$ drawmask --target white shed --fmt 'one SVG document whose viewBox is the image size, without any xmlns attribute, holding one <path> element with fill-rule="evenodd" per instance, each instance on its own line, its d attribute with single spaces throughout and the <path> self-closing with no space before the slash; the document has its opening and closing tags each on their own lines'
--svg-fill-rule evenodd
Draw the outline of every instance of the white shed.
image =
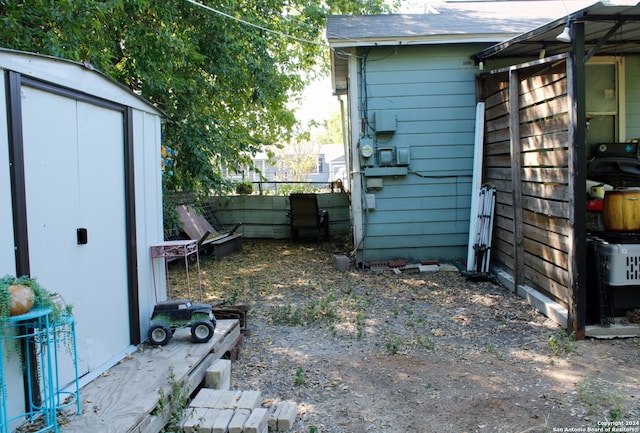
<svg viewBox="0 0 640 433">
<path fill-rule="evenodd" d="M 163 240 L 161 172 L 161 111 L 113 80 L 98 72 L 90 65 L 29 53 L 0 49 L 0 114 L 0 275 L 28 275 L 36 279 L 47 290 L 60 293 L 73 310 L 76 321 L 77 349 L 80 375 L 92 376 L 116 363 L 145 338 L 156 299 L 149 246 Z M 71 370 L 60 372 L 69 382 L 74 378 Z"/>
</svg>

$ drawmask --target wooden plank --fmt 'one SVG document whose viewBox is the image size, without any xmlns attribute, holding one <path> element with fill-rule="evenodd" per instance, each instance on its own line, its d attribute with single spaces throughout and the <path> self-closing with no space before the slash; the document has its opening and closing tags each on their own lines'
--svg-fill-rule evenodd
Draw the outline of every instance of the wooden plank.
<svg viewBox="0 0 640 433">
<path fill-rule="evenodd" d="M 525 238 L 524 241 L 524 251 L 527 255 L 528 259 L 527 265 L 531 266 L 531 262 L 533 258 L 537 258 L 551 264 L 555 267 L 558 267 L 566 270 L 568 266 L 568 253 L 554 249 L 544 244 Z"/>
<path fill-rule="evenodd" d="M 160 347 L 147 347 L 136 352 L 82 388 L 80 392 L 82 407 L 82 415 L 67 415 L 68 423 L 58 430 L 62 433 L 82 433 L 90 431 L 99 431 L 103 433 L 115 433 L 144 431 L 150 433 L 149 425 L 164 427 L 170 414 L 152 414 L 156 408 L 160 399 L 159 389 L 163 389 L 166 396 L 170 393 L 169 373 L 173 372 L 175 380 L 187 387 L 192 383 L 188 376 L 199 368 L 212 352 L 219 358 L 227 352 L 240 334 L 238 320 L 218 320 L 213 339 L 206 343 L 198 344 L 193 343 L 188 329 L 178 329 L 168 345 Z M 166 420 L 162 420 L 162 415 L 166 415 Z M 203 378 L 205 369 L 201 369 Z"/>
<path fill-rule="evenodd" d="M 486 109 L 486 119 L 490 121 L 503 117 L 507 117 L 509 112 L 509 101 L 507 100 L 502 103 Z"/>
<path fill-rule="evenodd" d="M 492 245 L 492 262 L 496 261 L 500 263 L 509 270 L 510 275 L 513 275 L 515 264 L 512 255 L 513 248 L 512 245 L 501 241 L 494 238 Z"/>
<path fill-rule="evenodd" d="M 521 84 L 521 94 L 520 98 L 522 106 L 531 106 L 558 97 L 558 95 L 566 95 L 567 91 L 567 86 L 566 75 L 564 76 L 555 76 L 555 80 L 551 78 L 552 82 L 547 83 L 533 82 L 540 79 L 540 76 L 533 77 L 531 80 L 524 80 Z"/>
<path fill-rule="evenodd" d="M 543 119 L 564 113 L 567 111 L 568 98 L 566 96 L 562 96 L 555 99 L 546 101 L 538 105 L 533 106 L 520 110 L 520 120 L 522 123 L 535 121 L 541 119 Z"/>
<path fill-rule="evenodd" d="M 526 224 L 524 226 L 524 233 L 525 237 L 534 241 L 544 244 L 561 251 L 568 252 L 569 248 L 568 240 L 567 236 L 552 232 L 543 227 L 536 227 Z"/>
<path fill-rule="evenodd" d="M 549 215 L 527 211 L 525 209 L 524 213 L 525 223 L 534 226 L 543 228 L 550 231 L 564 235 L 568 235 L 572 229 L 566 217 L 553 217 Z"/>
<path fill-rule="evenodd" d="M 493 240 L 497 242 L 498 241 L 502 241 L 502 248 L 512 250 L 512 246 L 513 232 L 509 230 L 506 230 L 500 227 L 494 227 L 494 231 Z"/>
<path fill-rule="evenodd" d="M 523 160 L 522 165 L 526 167 L 565 167 L 568 163 L 568 153 L 566 149 L 557 149 L 553 150 L 535 151 L 523 153 Z"/>
<path fill-rule="evenodd" d="M 557 201 L 541 199 L 533 197 L 524 197 L 520 208 L 528 210 L 538 213 L 555 217 L 562 217 L 569 214 L 569 204 L 566 202 L 557 202 Z"/>
<path fill-rule="evenodd" d="M 568 144 L 569 144 L 568 131 L 564 129 L 558 131 L 554 131 L 547 134 L 542 134 L 531 136 L 525 136 L 521 137 L 522 150 L 526 152 L 534 150 L 541 150 L 563 148 L 567 148 Z"/>
<path fill-rule="evenodd" d="M 509 154 L 501 154 L 499 155 L 487 155 L 485 158 L 485 165 L 493 167 L 511 167 L 511 160 Z"/>
<path fill-rule="evenodd" d="M 541 271 L 529 266 L 527 266 L 525 273 L 526 283 L 537 290 L 550 296 L 554 299 L 566 304 L 571 301 L 570 290 L 565 284 L 557 282 L 547 274 L 548 270 Z M 532 258 L 531 261 L 540 260 L 536 258 Z"/>
<path fill-rule="evenodd" d="M 567 201 L 568 187 L 566 184 L 549 183 L 523 182 L 523 194 L 530 196 L 548 200 Z"/>
<path fill-rule="evenodd" d="M 569 187 L 571 191 L 569 202 L 570 213 L 568 215 L 570 225 L 573 229 L 569 235 L 572 244 L 570 257 L 568 289 L 572 292 L 567 300 L 569 307 L 567 328 L 575 331 L 577 339 L 583 339 L 586 322 L 586 307 L 587 299 L 586 286 L 587 274 L 585 270 L 587 265 L 586 242 L 586 198 L 585 192 L 587 155 L 585 143 L 586 137 L 586 109 L 586 90 L 585 65 L 583 61 L 585 50 L 585 44 L 584 23 L 576 23 L 574 27 L 574 38 L 572 56 L 567 59 L 567 70 L 569 98 L 572 103 L 568 103 L 568 117 L 571 123 L 569 130 L 569 140 L 571 152 L 569 162 Z"/>
<path fill-rule="evenodd" d="M 515 270 L 514 277 L 514 284 L 517 286 L 523 282 L 524 276 L 523 240 L 523 219 L 522 210 L 523 206 L 522 185 L 522 163 L 519 130 L 519 94 L 518 88 L 520 79 L 518 71 L 511 71 L 509 74 L 509 87 L 510 99 L 518 103 L 512 103 L 509 113 L 510 137 L 511 173 L 512 185 L 514 233 L 513 252 Z"/>
<path fill-rule="evenodd" d="M 495 212 L 496 216 L 508 218 L 508 219 L 513 220 L 513 213 L 512 206 L 501 204 L 503 203 L 497 203 Z"/>
<path fill-rule="evenodd" d="M 494 236 L 500 236 L 500 234 L 495 233 L 498 229 L 500 232 L 505 231 L 504 238 L 507 239 L 511 239 L 513 235 L 513 220 L 511 219 L 496 215 L 494 221 Z"/>
<path fill-rule="evenodd" d="M 539 168 L 525 167 L 522 171 L 522 178 L 528 181 L 538 182 L 559 183 L 568 183 L 568 169 L 566 168 L 555 167 Z"/>
<path fill-rule="evenodd" d="M 509 128 L 509 116 L 504 116 L 494 119 L 486 121 L 485 129 L 488 134 L 492 132 Z"/>
<path fill-rule="evenodd" d="M 502 82 L 495 80 L 493 75 L 490 80 L 486 81 L 491 81 L 490 86 L 494 88 L 492 90 L 486 89 L 484 90 L 492 93 L 484 97 L 484 101 L 487 107 L 491 108 L 497 105 L 504 104 L 509 101 L 508 85 L 508 81 L 506 80 Z"/>
<path fill-rule="evenodd" d="M 566 73 L 564 69 L 564 65 L 561 65 L 554 68 L 553 71 L 544 71 L 530 75 L 530 76 L 522 80 L 520 88 L 521 94 L 526 94 L 532 91 L 550 86 L 560 81 L 566 80 Z M 566 89 L 566 84 L 564 88 Z"/>
<path fill-rule="evenodd" d="M 490 179 L 507 180 L 512 180 L 511 172 L 511 168 L 499 167 L 485 167 L 485 181 L 488 177 Z"/>
<path fill-rule="evenodd" d="M 508 137 L 504 138 L 500 136 L 500 140 L 489 140 L 485 134 L 485 155 L 508 154 L 509 152 L 509 142 Z"/>
<path fill-rule="evenodd" d="M 567 131 L 569 127 L 569 117 L 563 114 L 561 115 L 555 115 L 554 117 L 542 119 L 534 122 L 520 124 L 520 133 L 521 137 L 526 137 L 546 134 L 554 132 Z"/>
<path fill-rule="evenodd" d="M 504 202 L 504 196 L 511 195 L 512 188 L 512 184 L 511 180 L 501 180 L 493 179 L 489 181 L 497 190 L 496 201 L 499 202 Z"/>
</svg>

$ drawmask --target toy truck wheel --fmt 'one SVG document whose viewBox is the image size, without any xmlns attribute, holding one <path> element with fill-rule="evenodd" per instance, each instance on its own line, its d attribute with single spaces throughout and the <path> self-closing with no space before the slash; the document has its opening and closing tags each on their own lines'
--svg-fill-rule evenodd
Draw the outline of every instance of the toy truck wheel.
<svg viewBox="0 0 640 433">
<path fill-rule="evenodd" d="M 149 330 L 148 336 L 151 343 L 155 345 L 166 345 L 171 338 L 173 333 L 170 327 L 164 324 L 153 324 Z"/>
<path fill-rule="evenodd" d="M 193 340 L 197 343 L 204 343 L 209 341 L 213 337 L 215 327 L 211 321 L 203 320 L 192 323 L 191 329 L 191 333 Z"/>
</svg>

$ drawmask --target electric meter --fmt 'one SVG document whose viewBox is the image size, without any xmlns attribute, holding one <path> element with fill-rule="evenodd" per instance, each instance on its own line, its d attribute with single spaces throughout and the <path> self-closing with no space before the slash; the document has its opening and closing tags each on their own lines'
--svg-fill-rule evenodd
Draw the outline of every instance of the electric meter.
<svg viewBox="0 0 640 433">
<path fill-rule="evenodd" d="M 372 145 L 367 143 L 368 144 L 363 144 L 361 147 L 361 153 L 362 157 L 366 158 L 370 158 L 373 154 L 374 150 Z"/>
</svg>

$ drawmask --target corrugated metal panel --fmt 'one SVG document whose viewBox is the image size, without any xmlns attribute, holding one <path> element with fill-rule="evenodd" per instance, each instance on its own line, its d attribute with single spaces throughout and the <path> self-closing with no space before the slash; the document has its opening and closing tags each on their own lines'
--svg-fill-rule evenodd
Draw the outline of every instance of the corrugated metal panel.
<svg viewBox="0 0 640 433">
<path fill-rule="evenodd" d="M 595 47 L 598 55 L 609 55 L 640 54 L 640 3 L 626 6 L 606 6 L 602 3 L 598 3 L 562 17 L 513 38 L 490 47 L 476 54 L 475 58 L 479 61 L 497 58 L 517 57 L 534 59 L 538 57 L 541 50 L 545 49 L 545 55 L 550 56 L 567 52 L 573 48 L 571 44 L 558 41 L 556 38 L 562 31 L 567 22 L 583 22 L 585 29 L 585 49 L 587 53 Z M 622 24 L 618 29 L 614 28 L 618 23 Z M 607 34 L 614 30 L 614 34 Z"/>
</svg>

